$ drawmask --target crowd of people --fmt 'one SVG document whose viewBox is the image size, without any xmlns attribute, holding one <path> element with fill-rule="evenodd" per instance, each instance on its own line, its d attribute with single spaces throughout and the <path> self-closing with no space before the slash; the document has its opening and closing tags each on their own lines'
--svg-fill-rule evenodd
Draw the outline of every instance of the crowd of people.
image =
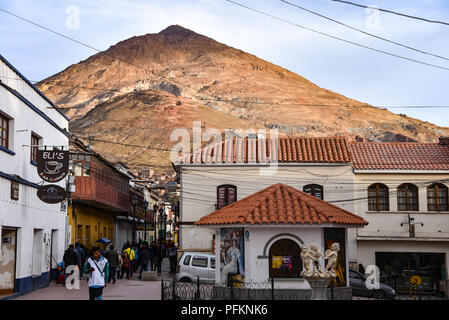
<svg viewBox="0 0 449 320">
<path fill-rule="evenodd" d="M 61 273 L 69 266 L 75 265 L 79 271 L 80 278 L 84 274 L 88 274 L 89 295 L 91 300 L 101 299 L 102 293 L 102 289 L 109 283 L 115 284 L 118 279 L 123 279 L 124 275 L 129 280 L 135 273 L 140 280 L 144 271 L 156 271 L 160 275 L 162 262 L 165 257 L 168 257 L 170 262 L 170 272 L 175 274 L 177 261 L 177 249 L 175 243 L 171 241 L 154 241 L 149 244 L 145 241 L 140 240 L 139 242 L 126 242 L 123 246 L 121 251 L 109 245 L 106 250 L 102 250 L 98 247 L 94 247 L 89 250 L 83 244 L 75 243 L 75 247 L 72 243 L 64 253 L 63 262 L 59 264 Z"/>
</svg>

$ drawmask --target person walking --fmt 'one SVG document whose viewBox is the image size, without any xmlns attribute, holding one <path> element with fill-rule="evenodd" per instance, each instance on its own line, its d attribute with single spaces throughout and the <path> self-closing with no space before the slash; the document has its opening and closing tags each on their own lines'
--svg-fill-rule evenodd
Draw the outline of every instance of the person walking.
<svg viewBox="0 0 449 320">
<path fill-rule="evenodd" d="M 107 259 L 101 255 L 101 251 L 99 247 L 93 247 L 92 250 L 92 256 L 88 258 L 88 259 L 84 266 L 84 273 L 89 274 L 88 282 L 89 292 L 89 300 L 102 300 L 103 290 L 107 285 L 106 280 L 109 276 L 109 264 Z"/>
<path fill-rule="evenodd" d="M 117 267 L 116 266 L 117 276 L 117 280 L 120 279 L 121 274 L 120 272 L 122 267 L 123 261 L 123 259 L 121 255 L 120 256 L 120 252 L 118 249 L 116 250 L 117 254 L 119 263 Z"/>
<path fill-rule="evenodd" d="M 163 248 L 162 245 L 161 240 L 158 240 L 158 242 L 156 246 L 155 253 L 155 257 L 157 273 L 159 274 L 161 273 L 161 269 L 163 250 L 162 252 Z"/>
<path fill-rule="evenodd" d="M 168 255 L 170 263 L 170 273 L 172 273 L 176 272 L 177 254 L 177 249 L 174 243 L 172 242 L 169 247 L 168 250 Z"/>
<path fill-rule="evenodd" d="M 104 257 L 108 260 L 109 264 L 109 278 L 107 279 L 107 283 L 111 283 L 110 282 L 112 279 L 114 285 L 116 281 L 116 269 L 119 264 L 119 256 L 113 246 L 114 245 L 110 245 L 108 250 L 105 253 Z"/>
<path fill-rule="evenodd" d="M 149 250 L 150 252 L 150 265 L 151 271 L 154 271 L 155 263 L 155 243 L 153 240 L 150 244 Z"/>
<path fill-rule="evenodd" d="M 80 272 L 80 277 L 82 277 L 83 273 L 83 265 L 85 261 L 86 255 L 85 251 L 84 251 L 79 242 L 76 242 L 75 245 L 75 250 L 78 254 L 80 259 L 80 261 L 78 265 Z"/>
<path fill-rule="evenodd" d="M 129 259 L 129 266 L 128 268 L 129 276 L 132 276 L 133 272 L 133 261 L 135 258 L 135 253 L 133 249 L 132 249 L 130 245 L 129 246 L 127 245 L 126 249 L 122 252 L 124 253 L 126 252 Z M 125 260 L 125 259 L 122 254 L 123 259 Z"/>
<path fill-rule="evenodd" d="M 151 255 L 151 253 L 148 247 L 148 244 L 145 242 L 143 245 L 142 250 L 141 248 L 139 256 L 140 258 L 140 272 L 139 279 L 141 279 L 143 271 L 148 271 L 148 267 Z"/>
<path fill-rule="evenodd" d="M 80 258 L 78 254 L 74 249 L 74 245 L 72 244 L 70 244 L 68 248 L 64 253 L 63 260 L 65 268 L 72 265 L 77 266 L 78 266 L 80 262 Z"/>
<path fill-rule="evenodd" d="M 130 277 L 131 260 L 129 256 L 129 251 L 127 251 L 125 250 L 122 255 L 122 265 L 120 274 L 120 279 L 122 279 L 126 272 L 126 277 L 129 281 Z"/>
</svg>

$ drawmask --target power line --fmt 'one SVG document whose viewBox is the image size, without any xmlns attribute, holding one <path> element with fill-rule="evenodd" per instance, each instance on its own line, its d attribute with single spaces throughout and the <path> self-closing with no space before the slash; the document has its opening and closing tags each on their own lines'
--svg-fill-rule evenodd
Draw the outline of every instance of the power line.
<svg viewBox="0 0 449 320">
<path fill-rule="evenodd" d="M 251 7 L 242 4 L 231 0 L 223 0 L 246 9 L 283 22 L 318 34 L 340 41 L 354 45 L 360 47 L 373 51 L 401 59 L 420 64 L 430 66 L 432 67 L 449 71 L 449 68 L 441 66 L 428 63 L 410 58 L 392 53 L 371 47 L 364 45 L 348 40 L 325 33 L 308 27 L 303 26 L 285 19 L 281 18 Z"/>
<path fill-rule="evenodd" d="M 434 54 L 406 45 L 397 42 L 392 40 L 387 39 L 354 27 L 344 23 L 318 13 L 303 7 L 296 4 L 294 4 L 285 0 L 280 0 L 280 1 L 289 5 L 305 11 L 315 15 L 336 23 L 356 31 L 384 41 L 400 46 L 417 52 L 435 57 L 449 61 L 449 58 Z"/>
<path fill-rule="evenodd" d="M 397 15 L 413 19 L 415 19 L 431 23 L 443 24 L 444 25 L 449 25 L 449 23 L 448 22 L 433 20 L 428 19 L 411 15 L 401 13 L 385 9 L 379 8 L 372 6 L 368 6 L 355 3 L 347 1 L 337 0 L 331 0 L 333 1 L 351 5 L 359 7 L 372 9 Z"/>
<path fill-rule="evenodd" d="M 449 108 L 449 105 L 405 105 L 401 106 L 381 105 L 355 105 L 333 104 L 311 104 L 291 102 L 289 103 L 267 102 L 259 101 L 241 100 L 237 98 L 232 99 L 228 99 L 222 98 L 210 99 L 201 97 L 197 99 L 204 101 L 221 102 L 231 103 L 256 104 L 264 105 L 281 106 L 293 106 L 316 107 L 331 107 L 354 108 L 377 108 L 384 109 L 382 108 L 393 109 L 416 109 L 439 108 Z M 52 85 L 63 86 L 75 88 L 79 88 L 89 90 L 103 90 L 106 92 L 114 93 L 115 92 L 122 92 L 122 88 L 114 89 L 100 88 L 80 86 L 73 86 L 68 84 L 56 83 Z M 77 105 L 72 107 L 56 107 L 55 109 L 63 110 L 66 109 L 77 109 L 83 107 L 79 105 L 85 104 L 85 102 L 76 103 L 64 104 L 62 105 L 68 105 L 72 104 Z M 23 80 L 20 78 L 8 77 L 4 76 L 0 76 L 0 78 L 10 79 L 17 80 Z M 140 90 L 138 92 L 147 90 L 146 89 Z M 122 122 L 128 122 L 127 120 Z M 100 104 L 104 102 L 98 103 Z"/>
</svg>

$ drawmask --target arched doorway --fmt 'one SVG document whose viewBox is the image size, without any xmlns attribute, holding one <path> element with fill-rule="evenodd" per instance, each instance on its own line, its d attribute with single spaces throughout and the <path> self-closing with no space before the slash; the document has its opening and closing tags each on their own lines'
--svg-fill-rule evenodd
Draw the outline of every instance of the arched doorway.
<svg viewBox="0 0 449 320">
<path fill-rule="evenodd" d="M 302 270 L 302 262 L 300 256 L 301 249 L 299 245 L 294 241 L 290 239 L 283 238 L 278 240 L 271 245 L 269 252 L 269 278 L 298 278 Z"/>
</svg>

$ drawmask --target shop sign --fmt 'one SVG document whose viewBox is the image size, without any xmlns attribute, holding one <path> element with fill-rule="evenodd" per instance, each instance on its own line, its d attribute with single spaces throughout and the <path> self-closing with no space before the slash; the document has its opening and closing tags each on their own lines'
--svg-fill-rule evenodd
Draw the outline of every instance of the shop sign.
<svg viewBox="0 0 449 320">
<path fill-rule="evenodd" d="M 39 177 L 43 180 L 47 182 L 57 182 L 62 180 L 68 174 L 69 168 L 69 151 L 49 150 L 38 150 L 38 154 L 37 169 Z"/>
<path fill-rule="evenodd" d="M 61 187 L 57 185 L 47 185 L 40 187 L 37 192 L 37 195 L 41 201 L 51 204 L 53 204 L 60 203 L 66 199 L 67 195 L 66 191 Z"/>
</svg>

